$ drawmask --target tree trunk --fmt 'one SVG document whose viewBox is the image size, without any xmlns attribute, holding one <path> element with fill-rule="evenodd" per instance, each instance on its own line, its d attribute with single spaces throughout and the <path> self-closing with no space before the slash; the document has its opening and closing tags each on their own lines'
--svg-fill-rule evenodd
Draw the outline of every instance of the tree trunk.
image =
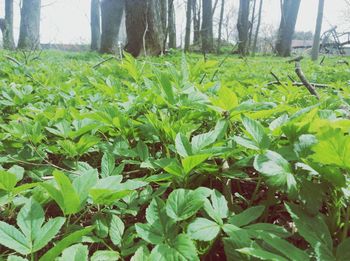
<svg viewBox="0 0 350 261">
<path fill-rule="evenodd" d="M 41 4 L 41 0 L 22 0 L 21 13 L 20 32 L 19 36 L 18 47 L 20 49 L 29 49 L 33 50 L 40 47 L 40 22 Z"/>
<path fill-rule="evenodd" d="M 263 4 L 263 0 L 260 0 L 259 11 L 257 24 L 255 33 L 254 38 L 253 46 L 252 48 L 253 56 L 255 55 L 257 46 L 257 42 L 260 28 L 261 23 L 262 11 Z"/>
<path fill-rule="evenodd" d="M 91 18 L 90 16 L 91 22 L 90 20 L 91 26 L 91 50 L 95 51 L 99 50 L 100 46 L 101 36 L 101 32 L 100 28 L 101 26 L 100 19 L 101 15 L 100 8 L 100 1 L 98 0 L 91 0 Z"/>
<path fill-rule="evenodd" d="M 2 31 L 3 37 L 3 45 L 4 49 L 13 50 L 15 49 L 15 45 L 13 35 L 13 0 L 5 0 L 5 18 L 1 19 L 0 23 L 2 23 L 2 25 L 0 25 Z"/>
<path fill-rule="evenodd" d="M 225 0 L 222 0 L 221 4 L 220 17 L 219 23 L 218 36 L 217 51 L 218 55 L 220 53 L 221 45 L 222 29 L 224 14 Z"/>
<path fill-rule="evenodd" d="M 192 0 L 187 0 L 186 20 L 185 37 L 185 42 L 184 51 L 187 52 L 189 51 L 190 43 L 191 25 L 192 15 L 191 11 L 192 7 Z"/>
<path fill-rule="evenodd" d="M 281 12 L 282 10 L 280 26 L 278 31 L 278 35 L 276 45 L 276 51 L 279 56 L 286 57 L 291 55 L 291 45 L 295 29 L 295 27 L 299 10 L 301 0 L 285 0 L 281 2 Z"/>
<path fill-rule="evenodd" d="M 160 10 L 160 0 L 126 0 L 126 26 L 128 42 L 125 48 L 127 52 L 131 53 L 135 57 L 142 55 L 159 55 L 163 53 L 163 44 L 164 36 L 162 28 L 162 24 L 159 10 Z"/>
<path fill-rule="evenodd" d="M 162 27 L 163 32 L 165 33 L 167 28 L 167 15 L 168 1 L 166 0 L 161 0 L 160 3 L 160 9 L 161 7 L 160 11 Z"/>
<path fill-rule="evenodd" d="M 251 48 L 251 44 L 252 40 L 253 32 L 255 21 L 256 4 L 256 1 L 258 0 L 253 0 L 253 6 L 251 18 L 249 32 L 249 34 L 248 47 Z"/>
<path fill-rule="evenodd" d="M 119 32 L 123 15 L 125 4 L 124 0 L 102 0 L 101 4 L 102 24 L 102 29 L 101 42 L 100 53 L 115 53 L 117 47 L 118 39 Z"/>
<path fill-rule="evenodd" d="M 203 0 L 202 5 L 203 11 L 201 35 L 202 41 L 202 51 L 203 53 L 207 53 L 213 51 L 213 29 L 212 8 L 212 0 Z"/>
<path fill-rule="evenodd" d="M 193 42 L 196 46 L 197 45 L 200 43 L 200 24 L 201 8 L 202 7 L 198 6 L 198 0 L 192 0 L 192 4 L 193 20 Z M 200 0 L 199 3 L 201 3 Z"/>
<path fill-rule="evenodd" d="M 242 55 L 244 56 L 248 54 L 248 44 L 249 24 L 249 14 L 250 0 L 240 0 L 239 10 L 237 27 L 238 31 L 239 42 L 238 45 L 238 52 Z"/>
<path fill-rule="evenodd" d="M 318 59 L 319 54 L 320 42 L 320 38 L 322 26 L 323 19 L 324 5 L 325 1 L 323 0 L 319 0 L 318 8 L 318 12 L 316 25 L 314 37 L 313 42 L 313 44 L 311 56 L 312 60 L 315 61 Z"/>
<path fill-rule="evenodd" d="M 168 3 L 168 24 L 169 42 L 169 48 L 176 48 L 176 30 L 175 17 L 174 0 L 169 0 Z"/>
</svg>

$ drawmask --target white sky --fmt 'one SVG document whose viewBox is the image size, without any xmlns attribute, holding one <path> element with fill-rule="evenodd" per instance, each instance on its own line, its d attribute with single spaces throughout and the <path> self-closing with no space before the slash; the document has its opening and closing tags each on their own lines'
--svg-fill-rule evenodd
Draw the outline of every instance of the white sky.
<svg viewBox="0 0 350 261">
<path fill-rule="evenodd" d="M 41 33 L 41 43 L 90 43 L 90 24 L 89 20 L 90 10 L 90 0 L 42 0 Z M 344 0 L 326 0 L 325 11 L 325 17 L 323 29 L 325 30 L 331 27 L 331 25 L 338 25 L 340 31 L 350 29 L 350 24 L 346 24 L 344 20 L 344 12 L 346 5 Z M 317 10 L 318 0 L 302 0 L 300 11 L 296 28 L 297 31 L 314 31 Z M 280 0 L 264 0 L 264 13 L 262 22 L 265 27 L 271 26 L 273 28 L 277 28 L 279 23 L 280 15 Z M 178 36 L 180 37 L 185 26 L 184 11 L 184 0 L 175 0 L 177 3 L 177 18 Z M 15 34 L 18 35 L 19 21 L 19 4 L 20 0 L 15 0 Z M 227 5 L 226 12 L 228 12 L 233 8 L 238 9 L 239 0 L 226 0 Z M 236 22 L 236 12 L 231 12 L 234 14 L 230 15 L 231 30 L 233 30 Z M 0 17 L 4 16 L 4 4 L 5 0 L 0 0 Z M 216 16 L 220 8 L 218 6 Z"/>
</svg>

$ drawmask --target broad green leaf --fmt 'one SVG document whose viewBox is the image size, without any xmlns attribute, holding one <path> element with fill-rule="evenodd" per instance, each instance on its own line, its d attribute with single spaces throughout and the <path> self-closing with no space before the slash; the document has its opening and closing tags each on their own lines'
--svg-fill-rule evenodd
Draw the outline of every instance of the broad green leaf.
<svg viewBox="0 0 350 261">
<path fill-rule="evenodd" d="M 236 143 L 246 148 L 254 150 L 259 150 L 259 148 L 257 144 L 253 141 L 243 138 L 239 136 L 234 136 L 233 139 Z"/>
<path fill-rule="evenodd" d="M 81 209 L 80 199 L 71 182 L 69 179 L 63 172 L 55 170 L 53 174 L 58 185 L 63 203 L 63 209 L 62 209 L 65 215 L 74 214 L 80 211 Z"/>
<path fill-rule="evenodd" d="M 169 217 L 174 219 L 174 221 L 178 221 L 185 220 L 196 214 L 198 210 L 202 207 L 204 202 L 203 198 L 200 194 L 193 191 L 182 189 L 177 189 L 170 193 L 166 203 L 166 212 Z"/>
<path fill-rule="evenodd" d="M 14 165 L 9 169 L 6 171 L 8 172 L 16 175 L 17 181 L 19 181 L 23 179 L 23 176 L 25 171 L 23 167 L 16 165 Z"/>
<path fill-rule="evenodd" d="M 288 259 L 295 260 L 306 260 L 304 261 L 310 260 L 310 258 L 308 254 L 304 251 L 299 249 L 292 244 L 285 240 L 273 235 L 268 235 L 264 234 L 264 235 L 261 239 L 263 240 L 269 245 L 281 254 Z"/>
<path fill-rule="evenodd" d="M 254 162 L 254 168 L 258 171 L 265 177 L 267 178 L 267 181 L 270 185 L 280 189 L 287 189 L 288 192 L 293 193 L 296 191 L 296 181 L 292 173 L 291 167 L 288 161 L 284 159 L 281 155 L 275 152 L 271 151 L 267 151 L 267 152 L 261 155 L 256 155 Z"/>
<path fill-rule="evenodd" d="M 146 161 L 149 157 L 149 151 L 147 146 L 144 142 L 140 141 L 139 141 L 136 148 L 137 150 L 138 156 L 141 160 L 142 161 Z"/>
<path fill-rule="evenodd" d="M 200 155 L 195 155 L 186 157 L 183 159 L 182 160 L 182 164 L 185 174 L 187 175 L 196 167 L 202 163 L 212 155 L 209 154 L 198 154 Z"/>
<path fill-rule="evenodd" d="M 177 160 L 171 160 L 167 165 L 163 167 L 166 172 L 168 172 L 168 173 L 178 177 L 183 177 L 184 175 L 184 171 L 183 169 Z"/>
<path fill-rule="evenodd" d="M 228 204 L 226 199 L 220 192 L 215 189 L 212 191 L 211 198 L 210 196 L 211 201 L 214 211 L 218 213 L 222 219 L 227 218 L 229 213 Z"/>
<path fill-rule="evenodd" d="M 91 258 L 91 261 L 116 261 L 120 259 L 120 254 L 118 252 L 110 250 L 99 250 L 94 253 Z"/>
<path fill-rule="evenodd" d="M 123 222 L 118 216 L 114 215 L 113 215 L 110 223 L 110 227 L 109 232 L 110 238 L 113 243 L 113 244 L 117 246 L 121 244 L 123 233 L 124 235 L 124 231 L 125 227 Z"/>
<path fill-rule="evenodd" d="M 215 141 L 223 136 L 227 128 L 227 122 L 224 120 L 219 120 L 216 125 L 213 131 L 212 131 L 194 136 L 191 141 L 192 149 L 192 153 L 197 154 L 199 154 L 201 150 L 210 145 L 214 143 Z"/>
<path fill-rule="evenodd" d="M 148 249 L 146 248 L 148 247 L 142 246 L 140 247 L 139 247 L 131 259 L 131 261 L 149 261 L 149 257 L 150 253 Z"/>
<path fill-rule="evenodd" d="M 276 254 L 272 253 L 262 249 L 256 248 L 240 248 L 242 249 L 237 249 L 238 252 L 255 257 L 260 259 L 260 260 L 279 261 L 287 261 L 289 260 L 285 258 Z"/>
<path fill-rule="evenodd" d="M 345 261 L 350 260 L 350 250 L 349 252 L 350 246 L 350 238 L 347 238 L 338 245 L 336 252 L 336 260 L 339 261 Z"/>
<path fill-rule="evenodd" d="M 252 237 L 256 237 L 261 235 L 262 234 L 266 233 L 268 234 L 272 234 L 282 238 L 286 238 L 291 236 L 291 235 L 284 227 L 273 224 L 267 223 L 256 223 L 244 227 L 244 228 Z M 258 235 L 257 233 L 258 231 Z"/>
<path fill-rule="evenodd" d="M 188 234 L 190 238 L 197 240 L 204 241 L 210 241 L 216 238 L 220 231 L 220 225 L 215 222 L 212 221 L 204 218 L 197 218 L 191 223 L 190 223 L 187 229 L 187 234 Z"/>
<path fill-rule="evenodd" d="M 74 232 L 70 234 L 61 240 L 52 248 L 43 255 L 39 260 L 40 261 L 50 261 L 55 260 L 55 258 L 59 256 L 62 252 L 63 251 L 70 246 L 80 241 L 82 237 L 90 233 L 95 228 L 91 226 L 82 229 Z"/>
<path fill-rule="evenodd" d="M 179 155 L 183 157 L 186 157 L 192 154 L 192 150 L 191 145 L 189 141 L 186 136 L 180 133 L 179 132 L 176 136 L 175 140 L 175 144 L 176 150 Z"/>
<path fill-rule="evenodd" d="M 41 227 L 45 220 L 44 216 L 44 212 L 40 204 L 36 202 L 33 198 L 29 198 L 31 199 L 28 199 L 26 204 L 22 207 L 17 216 L 17 223 L 22 232 L 25 236 L 30 242 L 33 242 L 39 234 Z"/>
<path fill-rule="evenodd" d="M 35 252 L 41 249 L 47 245 L 57 234 L 65 223 L 66 219 L 62 217 L 57 217 L 53 219 L 51 219 L 46 223 L 38 230 L 36 234 L 37 234 L 35 239 L 33 243 L 33 249 Z"/>
<path fill-rule="evenodd" d="M 151 224 L 145 224 L 137 223 L 136 225 L 135 223 L 135 228 L 139 237 L 140 237 L 144 240 L 152 244 L 161 244 L 165 240 L 165 236 L 159 225 L 155 224 L 157 223 Z"/>
<path fill-rule="evenodd" d="M 9 257 L 8 255 L 7 261 L 27 261 L 29 260 L 22 257 L 14 255 L 10 255 Z"/>
<path fill-rule="evenodd" d="M 255 207 L 251 207 L 238 214 L 236 214 L 230 217 L 228 221 L 229 223 L 234 225 L 238 227 L 246 226 L 247 225 L 259 218 L 263 213 L 265 208 L 264 206 L 253 206 Z"/>
<path fill-rule="evenodd" d="M 88 197 L 89 191 L 91 188 L 97 184 L 98 176 L 98 172 L 95 170 L 89 170 L 91 171 L 86 171 L 85 173 L 74 179 L 72 184 L 75 191 L 79 197 L 81 208 L 83 208 L 86 201 Z"/>
<path fill-rule="evenodd" d="M 0 221 L 0 244 L 9 248 L 23 255 L 27 255 L 31 252 L 29 243 L 25 236 L 17 229 L 15 227 L 8 224 L 4 222 Z"/>
<path fill-rule="evenodd" d="M 59 259 L 58 257 L 58 261 L 88 261 L 88 247 L 84 245 L 80 244 L 76 244 L 76 245 L 71 246 L 63 251 L 62 254 L 62 255 Z"/>
<path fill-rule="evenodd" d="M 15 174 L 10 173 L 6 171 L 0 170 L 0 190 L 4 190 L 8 192 L 11 192 L 14 188 L 15 187 L 17 182 L 17 178 Z"/>
<path fill-rule="evenodd" d="M 327 226 L 321 215 L 319 215 L 312 217 L 307 215 L 307 213 L 297 206 L 292 204 L 285 204 L 287 209 L 293 220 L 300 235 L 305 238 L 306 241 L 310 243 L 311 246 L 315 249 L 319 249 L 319 253 L 322 253 L 323 255 L 332 256 L 333 246 L 333 241 Z"/>
<path fill-rule="evenodd" d="M 315 161 L 325 165 L 329 164 L 338 166 L 338 167 L 350 170 L 350 136 L 343 134 L 340 129 L 329 129 L 319 137 L 318 136 L 319 141 L 312 149 L 315 153 L 310 157 Z"/>
<path fill-rule="evenodd" d="M 247 117 L 243 115 L 242 116 L 242 122 L 245 128 L 252 138 L 258 147 L 263 150 L 269 148 L 270 144 L 270 142 L 269 138 L 265 132 L 264 127 L 258 122 Z"/>
<path fill-rule="evenodd" d="M 101 165 L 101 177 L 104 178 L 108 177 L 113 175 L 113 172 L 115 168 L 115 156 L 110 153 L 105 153 L 102 158 Z"/>
<path fill-rule="evenodd" d="M 214 105 L 221 108 L 226 111 L 229 111 L 233 109 L 238 106 L 238 99 L 236 93 L 235 93 L 230 89 L 224 86 L 221 86 L 218 92 L 218 98 L 212 99 L 213 105 Z"/>
<path fill-rule="evenodd" d="M 107 189 L 90 189 L 90 194 L 93 200 L 94 204 L 109 205 L 116 203 L 119 200 L 132 193 L 134 191 L 130 190 L 118 191 L 114 191 Z"/>
<path fill-rule="evenodd" d="M 199 260 L 195 246 L 191 239 L 186 235 L 180 233 L 170 245 L 164 244 L 157 245 L 152 251 L 150 256 L 150 260 L 165 261 L 194 261 Z"/>
<path fill-rule="evenodd" d="M 229 212 L 227 202 L 225 198 L 221 193 L 216 190 L 211 190 L 210 193 L 210 201 L 207 199 L 204 200 L 204 209 L 208 215 L 218 223 L 218 224 L 223 225 L 223 223 L 222 219 L 227 218 Z"/>
<path fill-rule="evenodd" d="M 47 191 L 50 196 L 59 206 L 64 213 L 65 205 L 64 200 L 62 195 L 60 191 L 51 184 L 47 183 L 48 182 L 44 182 L 39 184 Z"/>
</svg>

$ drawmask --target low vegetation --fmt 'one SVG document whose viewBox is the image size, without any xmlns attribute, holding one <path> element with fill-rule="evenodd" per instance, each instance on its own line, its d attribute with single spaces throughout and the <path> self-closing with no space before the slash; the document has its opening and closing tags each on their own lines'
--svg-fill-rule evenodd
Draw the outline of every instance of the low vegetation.
<svg viewBox="0 0 350 261">
<path fill-rule="evenodd" d="M 26 59 L 19 53 L 2 53 L 0 60 L 0 259 L 9 260 L 132 260 L 318 260 L 350 261 L 349 217 L 350 126 L 349 65 L 327 57 L 320 66 L 307 60 L 301 62 L 305 74 L 310 82 L 329 85 L 318 89 L 319 100 L 303 86 L 294 86 L 290 78 L 296 78 L 293 65 L 280 58 L 265 57 L 247 58 L 208 56 L 206 62 L 201 55 L 176 53 L 163 57 L 137 60 L 126 54 L 122 60 L 113 59 L 102 63 L 99 56 L 89 53 L 57 53 L 43 52 L 39 59 Z M 271 71 L 277 76 L 281 84 L 268 84 L 274 81 Z"/>
</svg>

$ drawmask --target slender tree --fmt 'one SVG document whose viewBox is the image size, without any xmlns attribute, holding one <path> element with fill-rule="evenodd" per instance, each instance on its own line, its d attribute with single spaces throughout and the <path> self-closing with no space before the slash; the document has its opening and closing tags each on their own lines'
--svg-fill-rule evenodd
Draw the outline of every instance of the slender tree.
<svg viewBox="0 0 350 261">
<path fill-rule="evenodd" d="M 125 3 L 124 0 L 102 0 L 101 4 L 102 26 L 101 44 L 100 49 L 100 53 L 114 53 L 116 50 L 121 23 L 125 7 Z"/>
<path fill-rule="evenodd" d="M 278 55 L 283 57 L 290 56 L 291 52 L 291 45 L 293 37 L 295 31 L 295 27 L 298 15 L 301 0 L 281 0 L 281 19 L 277 37 L 276 48 L 275 48 Z"/>
<path fill-rule="evenodd" d="M 20 31 L 19 35 L 18 48 L 21 49 L 35 49 L 40 47 L 40 22 L 41 4 L 41 0 L 22 0 L 21 13 Z"/>
<path fill-rule="evenodd" d="M 168 25 L 169 43 L 169 48 L 176 48 L 176 28 L 175 17 L 174 0 L 169 0 L 168 3 Z"/>
<path fill-rule="evenodd" d="M 242 55 L 244 56 L 248 54 L 249 28 L 250 28 L 249 19 L 250 0 L 240 0 L 239 10 L 237 26 L 238 32 L 239 41 L 238 46 L 238 52 Z"/>
<path fill-rule="evenodd" d="M 148 55 L 158 55 L 163 53 L 163 48 L 164 34 L 162 28 L 162 24 L 159 9 L 160 11 L 160 0 L 126 0 L 126 27 L 128 42 L 125 48 L 127 52 L 131 53 L 133 56 Z"/>
<path fill-rule="evenodd" d="M 314 35 L 312 51 L 311 56 L 312 60 L 315 61 L 317 60 L 319 55 L 320 41 L 321 32 L 323 19 L 324 6 L 325 2 L 324 0 L 319 0 L 318 9 L 318 13 L 317 18 L 315 31 Z"/>
<path fill-rule="evenodd" d="M 12 50 L 15 49 L 15 45 L 13 35 L 13 0 L 5 0 L 5 17 L 4 19 L 0 19 L 0 28 L 2 32 L 3 36 L 3 45 L 4 49 Z"/>
<path fill-rule="evenodd" d="M 189 51 L 190 43 L 191 27 L 192 13 L 192 4 L 192 0 L 187 0 L 186 18 L 185 38 L 185 44 L 184 48 L 185 52 L 187 52 Z"/>
<path fill-rule="evenodd" d="M 196 46 L 197 45 L 200 43 L 200 27 L 201 9 L 201 5 L 200 7 L 201 1 L 199 0 L 192 0 L 192 4 L 193 22 L 193 42 Z"/>
<path fill-rule="evenodd" d="M 253 1 L 253 5 L 251 17 L 250 23 L 249 34 L 248 46 L 249 48 L 251 47 L 253 32 L 255 21 L 256 5 L 257 0 L 251 0 Z"/>
<path fill-rule="evenodd" d="M 91 18 L 90 16 L 91 22 L 90 20 L 91 26 L 91 50 L 95 51 L 99 50 L 100 46 L 101 36 L 101 31 L 100 29 L 101 25 L 100 21 L 101 17 L 100 6 L 100 1 L 98 0 L 91 0 Z"/>
<path fill-rule="evenodd" d="M 203 0 L 202 5 L 202 15 L 203 13 L 202 22 L 201 34 L 202 46 L 202 51 L 203 53 L 207 53 L 213 51 L 213 27 L 212 6 L 212 0 Z"/>
<path fill-rule="evenodd" d="M 218 55 L 220 52 L 221 46 L 222 30 L 224 14 L 225 2 L 225 0 L 222 0 L 221 3 L 220 17 L 219 24 L 218 35 L 217 50 Z"/>
<path fill-rule="evenodd" d="M 254 56 L 257 48 L 257 42 L 260 28 L 262 15 L 263 0 L 260 0 L 259 8 L 258 19 L 256 27 L 252 49 L 253 54 Z"/>
</svg>

